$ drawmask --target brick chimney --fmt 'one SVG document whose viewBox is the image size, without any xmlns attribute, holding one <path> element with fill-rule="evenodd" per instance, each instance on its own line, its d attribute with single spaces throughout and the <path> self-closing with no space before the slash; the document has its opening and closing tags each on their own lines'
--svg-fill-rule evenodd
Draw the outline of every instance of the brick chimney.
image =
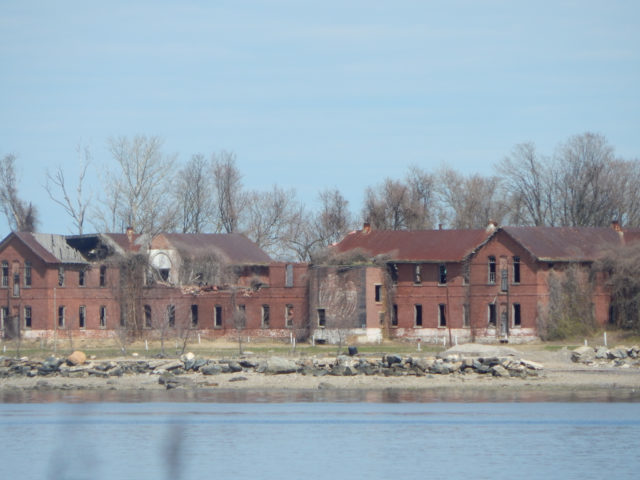
<svg viewBox="0 0 640 480">
<path fill-rule="evenodd" d="M 362 232 L 364 234 L 369 234 L 371 231 L 371 226 L 369 222 L 365 222 L 363 225 Z"/>
<path fill-rule="evenodd" d="M 620 224 L 618 220 L 613 220 L 610 225 L 613 230 L 617 232 L 622 232 L 622 229 Z"/>
<path fill-rule="evenodd" d="M 127 227 L 126 231 L 126 235 L 129 243 L 130 245 L 134 242 L 133 241 L 134 232 L 132 227 Z"/>
<path fill-rule="evenodd" d="M 498 223 L 494 220 L 489 220 L 486 230 L 487 233 L 491 233 L 495 231 L 498 227 Z"/>
</svg>

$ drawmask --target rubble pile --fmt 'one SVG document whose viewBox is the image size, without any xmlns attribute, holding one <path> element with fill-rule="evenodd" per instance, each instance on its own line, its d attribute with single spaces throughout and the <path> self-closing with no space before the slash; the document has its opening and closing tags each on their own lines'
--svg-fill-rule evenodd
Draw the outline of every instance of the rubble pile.
<svg viewBox="0 0 640 480">
<path fill-rule="evenodd" d="M 12 376 L 26 376 L 31 377 L 57 375 L 67 377 L 78 377 L 95 376 L 103 378 L 126 375 L 159 375 L 159 383 L 170 383 L 168 379 L 181 375 L 198 373 L 206 376 L 252 372 L 269 375 L 297 374 L 321 377 L 326 375 L 341 376 L 366 375 L 395 376 L 425 376 L 429 375 L 474 374 L 502 377 L 516 377 L 523 378 L 540 375 L 543 370 L 542 364 L 509 356 L 494 356 L 484 357 L 447 354 L 440 356 L 404 356 L 393 354 L 373 356 L 362 356 L 312 357 L 295 359 L 276 357 L 256 358 L 249 356 L 232 359 L 208 359 L 189 353 L 175 359 L 136 359 L 78 362 L 79 353 L 75 352 L 67 359 L 52 356 L 43 361 L 0 357 L 0 378 Z"/>
<path fill-rule="evenodd" d="M 572 352 L 571 356 L 572 362 L 595 366 L 610 366 L 623 368 L 640 367 L 640 346 L 636 345 L 628 347 L 620 345 L 609 349 L 603 346 L 596 347 L 586 346 L 579 347 Z"/>
</svg>

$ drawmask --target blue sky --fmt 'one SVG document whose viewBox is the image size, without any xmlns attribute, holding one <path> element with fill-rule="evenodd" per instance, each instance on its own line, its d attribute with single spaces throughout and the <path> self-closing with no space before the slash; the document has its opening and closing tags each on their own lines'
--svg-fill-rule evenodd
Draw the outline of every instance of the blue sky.
<svg viewBox="0 0 640 480">
<path fill-rule="evenodd" d="M 158 135 L 164 138 L 164 150 L 185 161 L 193 154 L 229 150 L 235 152 L 247 188 L 267 189 L 273 184 L 296 189 L 299 199 L 312 206 L 320 189 L 336 186 L 349 198 L 353 210 L 360 211 L 364 189 L 388 177 L 401 178 L 410 164 L 434 171 L 444 164 L 466 173 L 491 173 L 491 167 L 518 143 L 533 140 L 542 152 L 553 153 L 556 145 L 571 135 L 591 131 L 605 135 L 622 158 L 640 158 L 640 1 L 333 1 L 272 0 L 268 1 L 55 1 L 3 0 L 0 4 L 0 155 L 15 153 L 21 176 L 20 193 L 38 206 L 42 219 L 40 231 L 71 233 L 72 221 L 44 192 L 45 170 L 62 165 L 71 179 L 78 170 L 77 144 L 88 144 L 94 156 L 91 183 L 95 197 L 100 193 L 99 171 L 111 162 L 105 144 L 110 136 Z M 0 233 L 9 231 L 3 218 Z"/>
</svg>

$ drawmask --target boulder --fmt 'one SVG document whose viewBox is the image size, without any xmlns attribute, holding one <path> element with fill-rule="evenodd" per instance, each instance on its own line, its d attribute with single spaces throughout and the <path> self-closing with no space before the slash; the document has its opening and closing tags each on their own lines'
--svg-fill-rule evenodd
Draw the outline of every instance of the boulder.
<svg viewBox="0 0 640 480">
<path fill-rule="evenodd" d="M 85 353 L 77 350 L 72 353 L 68 356 L 66 360 L 68 364 L 72 366 L 76 366 L 84 364 L 86 362 L 87 358 Z"/>
<path fill-rule="evenodd" d="M 593 347 L 587 346 L 582 346 L 577 348 L 572 352 L 571 357 L 572 361 L 578 363 L 592 363 L 595 359 L 595 351 Z"/>
<path fill-rule="evenodd" d="M 402 362 L 402 357 L 398 355 L 394 354 L 384 355 L 383 361 L 385 362 L 387 366 L 391 366 L 395 364 L 398 364 Z"/>
<path fill-rule="evenodd" d="M 491 367 L 491 372 L 493 376 L 500 377 L 510 377 L 510 374 L 508 370 L 501 365 L 499 364 Z"/>
<path fill-rule="evenodd" d="M 603 346 L 599 346 L 596 350 L 595 357 L 597 359 L 607 359 L 608 357 L 608 350 L 607 348 Z"/>
<path fill-rule="evenodd" d="M 280 357 L 269 357 L 264 364 L 264 373 L 271 374 L 287 374 L 294 373 L 300 370 L 301 368 L 295 361 L 287 359 Z"/>
<path fill-rule="evenodd" d="M 201 367 L 200 367 L 199 371 L 204 375 L 217 375 L 222 373 L 222 369 L 220 365 L 212 364 L 208 364 Z"/>
<path fill-rule="evenodd" d="M 625 346 L 617 346 L 612 349 L 609 350 L 608 355 L 609 359 L 623 359 L 627 358 L 628 354 L 627 355 L 628 348 Z"/>
</svg>

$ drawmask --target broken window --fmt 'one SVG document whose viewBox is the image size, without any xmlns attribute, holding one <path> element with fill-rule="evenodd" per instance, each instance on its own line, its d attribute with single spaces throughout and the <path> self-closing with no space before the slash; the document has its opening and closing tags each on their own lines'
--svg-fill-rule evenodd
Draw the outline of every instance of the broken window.
<svg viewBox="0 0 640 480">
<path fill-rule="evenodd" d="M 84 270 L 80 270 L 78 273 L 78 283 L 80 287 L 85 286 L 85 272 Z"/>
<path fill-rule="evenodd" d="M 262 305 L 262 327 L 265 328 L 269 328 L 270 324 L 270 309 L 269 305 L 264 304 L 266 305 Z"/>
<path fill-rule="evenodd" d="M 13 296 L 15 297 L 19 297 L 20 295 L 20 285 L 19 272 L 18 274 L 17 272 L 13 274 Z"/>
<path fill-rule="evenodd" d="M 152 328 L 152 309 L 150 305 L 144 305 L 144 324 L 145 328 Z"/>
<path fill-rule="evenodd" d="M 58 328 L 64 328 L 65 326 L 65 316 L 66 310 L 64 306 L 59 306 L 58 309 Z"/>
<path fill-rule="evenodd" d="M 161 280 L 166 282 L 169 278 L 170 269 L 166 269 L 162 268 L 164 269 L 159 269 L 159 272 Z"/>
<path fill-rule="evenodd" d="M 414 306 L 414 325 L 417 327 L 421 327 L 423 323 L 422 316 L 422 305 L 418 304 L 417 304 L 415 305 Z"/>
<path fill-rule="evenodd" d="M 374 286 L 374 295 L 375 301 L 376 303 L 380 303 L 382 300 L 382 285 L 377 284 L 377 285 Z"/>
<path fill-rule="evenodd" d="M 496 280 L 496 260 L 494 256 L 489 256 L 488 259 L 488 283 L 491 284 L 495 284 Z"/>
<path fill-rule="evenodd" d="M 214 308 L 214 328 L 221 328 L 223 324 L 223 313 L 222 306 L 218 305 L 217 304 Z"/>
<path fill-rule="evenodd" d="M 469 328 L 470 326 L 470 317 L 469 304 L 463 304 L 463 315 L 462 324 L 464 328 Z"/>
<path fill-rule="evenodd" d="M 124 308 L 121 307 L 120 312 L 120 327 L 126 327 L 126 316 Z"/>
<path fill-rule="evenodd" d="M 494 304 L 489 304 L 488 307 L 488 325 L 491 326 L 495 327 L 497 323 L 497 314 L 496 305 Z"/>
<path fill-rule="evenodd" d="M 515 284 L 519 284 L 520 282 L 520 257 L 518 256 L 514 256 L 513 259 L 513 283 Z"/>
<path fill-rule="evenodd" d="M 2 287 L 8 287 L 9 285 L 9 265 L 7 261 L 2 261 Z"/>
<path fill-rule="evenodd" d="M 393 327 L 397 327 L 398 325 L 398 306 L 397 304 L 393 304 L 391 320 L 391 324 Z"/>
<path fill-rule="evenodd" d="M 86 328 L 86 307 L 84 306 L 80 306 L 79 309 L 79 313 L 78 317 L 79 321 L 79 328 L 83 329 Z"/>
<path fill-rule="evenodd" d="M 447 271 L 446 264 L 442 263 L 440 265 L 439 263 L 438 283 L 442 285 L 446 284 L 447 282 Z"/>
<path fill-rule="evenodd" d="M 287 264 L 285 270 L 285 287 L 293 287 L 294 282 L 293 271 L 293 265 L 289 264 Z"/>
<path fill-rule="evenodd" d="M 287 304 L 285 307 L 285 323 L 286 327 L 293 327 L 294 325 L 294 306 L 291 304 Z"/>
<path fill-rule="evenodd" d="M 317 314 L 318 326 L 321 327 L 325 327 L 326 325 L 326 310 L 324 309 L 319 309 L 317 310 Z"/>
<path fill-rule="evenodd" d="M 414 283 L 416 284 L 420 284 L 421 282 L 421 265 L 417 264 L 414 267 Z"/>
<path fill-rule="evenodd" d="M 101 267 L 100 265 L 99 278 L 99 286 L 102 287 L 106 286 L 106 277 L 107 267 L 103 265 Z"/>
<path fill-rule="evenodd" d="M 501 269 L 501 291 L 503 292 L 507 292 L 508 290 L 508 278 L 507 269 L 503 269 L 502 271 Z"/>
<path fill-rule="evenodd" d="M 438 326 L 441 327 L 446 327 L 447 323 L 446 316 L 446 305 L 444 304 L 439 304 L 438 307 Z"/>
<path fill-rule="evenodd" d="M 64 286 L 65 274 L 64 267 L 62 266 L 61 265 L 58 269 L 58 286 L 62 287 Z"/>
<path fill-rule="evenodd" d="M 175 316 L 176 312 L 175 309 L 175 305 L 168 305 L 167 308 L 167 319 L 169 327 L 174 327 L 175 325 Z"/>
<path fill-rule="evenodd" d="M 32 310 L 31 306 L 25 306 L 24 309 L 24 326 L 27 330 L 32 328 Z"/>
<path fill-rule="evenodd" d="M 29 288 L 32 284 L 32 265 L 30 261 L 26 261 L 25 263 L 24 270 L 24 286 Z"/>
<path fill-rule="evenodd" d="M 388 271 L 393 285 L 397 285 L 398 277 L 398 268 L 397 264 L 389 264 L 388 267 Z"/>
<path fill-rule="evenodd" d="M 516 327 L 520 327 L 521 325 L 521 306 L 519 303 L 515 303 L 512 305 L 513 313 L 513 326 Z"/>
<path fill-rule="evenodd" d="M 99 324 L 100 328 L 106 328 L 107 322 L 107 310 L 106 306 L 100 306 L 99 309 Z"/>
<path fill-rule="evenodd" d="M 8 320 L 9 316 L 9 309 L 7 306 L 3 306 L 1 307 L 0 308 L 0 329 L 4 329 L 6 320 Z"/>
<path fill-rule="evenodd" d="M 196 304 L 192 304 L 191 307 L 190 311 L 191 321 L 191 327 L 195 329 L 198 325 L 198 305 Z"/>
</svg>

